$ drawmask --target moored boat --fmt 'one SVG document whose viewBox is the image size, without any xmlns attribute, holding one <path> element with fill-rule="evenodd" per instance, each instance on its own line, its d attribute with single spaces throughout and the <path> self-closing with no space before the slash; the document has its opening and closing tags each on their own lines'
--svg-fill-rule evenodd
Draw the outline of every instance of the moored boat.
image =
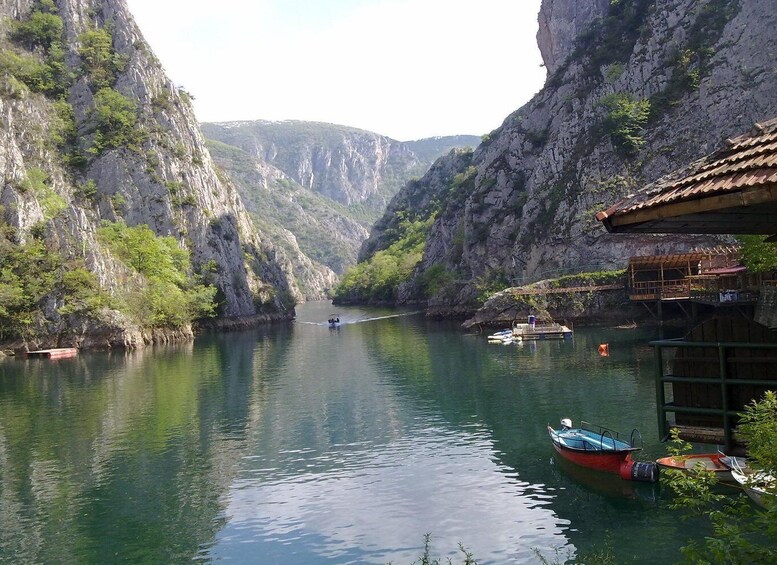
<svg viewBox="0 0 777 565">
<path fill-rule="evenodd" d="M 488 336 L 488 340 L 502 340 L 513 335 L 513 331 L 510 329 L 505 329 L 496 332 Z"/>
<path fill-rule="evenodd" d="M 632 453 L 640 450 L 641 446 L 635 446 L 635 439 L 639 434 L 638 430 L 633 430 L 629 441 L 622 440 L 617 432 L 601 426 L 597 426 L 582 421 L 580 427 L 574 429 L 570 419 L 561 419 L 561 429 L 557 430 L 548 425 L 548 431 L 555 450 L 564 458 L 584 467 L 618 474 L 624 479 L 652 481 L 657 480 L 657 466 L 650 462 L 637 462 L 632 459 Z"/>
<path fill-rule="evenodd" d="M 766 502 L 767 498 L 774 497 L 777 484 L 777 479 L 771 475 L 763 472 L 754 471 L 748 468 L 744 468 L 735 463 L 730 468 L 731 475 L 735 481 L 739 484 L 750 498 L 757 504 L 762 507 L 766 507 Z"/>
<path fill-rule="evenodd" d="M 726 465 L 726 461 L 734 459 L 719 452 L 713 453 L 692 454 L 677 456 L 669 456 L 657 459 L 656 462 L 660 468 L 682 471 L 687 471 L 697 468 L 701 468 L 714 473 L 717 480 L 725 482 L 735 482 L 731 472 L 730 465 Z"/>
</svg>

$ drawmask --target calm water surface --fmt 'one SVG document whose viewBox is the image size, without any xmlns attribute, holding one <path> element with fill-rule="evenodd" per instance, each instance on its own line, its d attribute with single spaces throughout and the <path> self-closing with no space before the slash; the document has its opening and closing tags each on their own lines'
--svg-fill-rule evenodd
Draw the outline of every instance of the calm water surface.
<svg viewBox="0 0 777 565">
<path fill-rule="evenodd" d="M 410 563 L 421 557 L 424 533 L 432 533 L 432 556 L 459 559 L 459 541 L 482 563 L 537 563 L 536 551 L 553 561 L 611 544 L 619 563 L 670 563 L 680 558 L 679 548 L 702 531 L 667 508 L 668 495 L 655 486 L 566 467 L 554 455 L 545 427 L 563 417 L 603 424 L 626 432 L 639 427 L 645 438 L 644 458 L 655 458 L 666 451 L 657 440 L 652 350 L 644 344 L 655 336 L 640 330 L 577 329 L 574 339 L 505 346 L 488 344 L 483 336 L 466 335 L 454 325 L 427 322 L 422 316 L 371 309 L 338 309 L 343 325 L 336 331 L 325 326 L 333 307 L 317 302 L 299 307 L 297 323 L 249 332 L 205 337 L 191 344 L 126 353 L 86 353 L 73 360 L 0 360 L 0 563 L 166 563 L 196 561 L 246 563 Z M 611 357 L 599 357 L 596 346 L 608 341 Z"/>
</svg>

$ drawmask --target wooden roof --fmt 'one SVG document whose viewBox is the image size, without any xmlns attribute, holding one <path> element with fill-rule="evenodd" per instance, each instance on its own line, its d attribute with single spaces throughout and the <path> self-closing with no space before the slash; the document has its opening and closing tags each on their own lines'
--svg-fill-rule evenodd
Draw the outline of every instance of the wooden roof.
<svg viewBox="0 0 777 565">
<path fill-rule="evenodd" d="M 695 264 L 705 258 L 709 257 L 710 253 L 700 252 L 693 252 L 683 254 L 646 256 L 632 256 L 629 260 L 629 267 L 645 266 L 650 268 L 659 266 L 670 267 L 681 267 L 691 263 Z"/>
<path fill-rule="evenodd" d="M 735 246 L 717 246 L 713 248 L 699 249 L 694 249 L 686 253 L 645 256 L 633 256 L 629 258 L 629 267 L 641 267 L 645 266 L 649 268 L 663 266 L 665 267 L 684 266 L 690 263 L 697 263 L 704 261 L 709 265 L 711 261 L 722 262 L 727 266 L 738 264 L 739 256 L 739 248 Z"/>
<path fill-rule="evenodd" d="M 637 194 L 628 196 L 596 216 L 611 233 L 688 233 L 711 234 L 777 234 L 777 117 L 767 122 L 755 125 L 751 132 L 734 139 L 728 139 L 722 149 L 647 186 Z"/>
</svg>

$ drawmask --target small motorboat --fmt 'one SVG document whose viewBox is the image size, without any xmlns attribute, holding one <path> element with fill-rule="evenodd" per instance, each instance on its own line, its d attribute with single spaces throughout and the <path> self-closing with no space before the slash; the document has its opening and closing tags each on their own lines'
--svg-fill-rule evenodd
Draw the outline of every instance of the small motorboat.
<svg viewBox="0 0 777 565">
<path fill-rule="evenodd" d="M 489 343 L 494 343 L 507 345 L 513 343 L 522 341 L 522 337 L 514 335 L 512 329 L 506 329 L 495 333 L 488 336 Z"/>
<path fill-rule="evenodd" d="M 547 429 L 555 449 L 563 458 L 584 467 L 619 474 L 623 479 L 656 482 L 658 474 L 658 468 L 655 463 L 634 461 L 631 456 L 636 451 L 641 450 L 641 446 L 635 446 L 635 438 L 642 439 L 637 429 L 633 430 L 629 442 L 619 438 L 619 434 L 607 428 L 584 422 L 577 428 L 573 427 L 570 419 L 561 419 L 561 429 L 557 430 L 548 425 Z"/>
<path fill-rule="evenodd" d="M 339 315 L 330 315 L 329 319 L 328 320 L 328 324 L 330 328 L 335 328 L 339 327 L 341 323 L 340 320 Z"/>
<path fill-rule="evenodd" d="M 677 456 L 669 456 L 657 459 L 656 462 L 660 468 L 667 469 L 672 469 L 680 471 L 687 471 L 697 468 L 701 468 L 714 473 L 717 480 L 725 482 L 736 482 L 733 477 L 731 472 L 732 460 L 739 460 L 738 465 L 745 466 L 746 464 L 744 459 L 731 457 L 719 452 L 713 453 L 692 454 Z"/>
<path fill-rule="evenodd" d="M 505 329 L 494 333 L 488 336 L 488 340 L 502 340 L 508 337 L 512 337 L 513 333 L 512 329 Z"/>
<path fill-rule="evenodd" d="M 777 479 L 771 475 L 766 473 L 752 470 L 746 467 L 742 467 L 735 461 L 730 470 L 732 476 L 735 482 L 739 484 L 750 498 L 757 504 L 762 507 L 766 507 L 766 498 L 770 497 L 774 497 L 777 487 Z"/>
</svg>

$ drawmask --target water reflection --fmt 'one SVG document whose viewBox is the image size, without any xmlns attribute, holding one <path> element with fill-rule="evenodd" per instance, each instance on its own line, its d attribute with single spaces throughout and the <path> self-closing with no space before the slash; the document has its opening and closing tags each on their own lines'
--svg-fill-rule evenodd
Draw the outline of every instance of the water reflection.
<svg viewBox="0 0 777 565">
<path fill-rule="evenodd" d="M 482 562 L 535 562 L 534 548 L 551 558 L 602 545 L 609 530 L 619 538 L 618 557 L 647 563 L 675 561 L 686 534 L 652 492 L 632 483 L 608 484 L 556 466 L 544 425 L 567 415 L 624 430 L 639 427 L 646 439 L 646 458 L 664 451 L 650 432 L 656 430 L 651 351 L 643 346 L 649 336 L 611 331 L 576 331 L 575 340 L 497 347 L 448 325 L 428 322 L 421 316 L 378 309 L 342 309 L 339 331 L 320 325 L 330 313 L 331 305 L 304 305 L 297 325 L 204 337 L 191 344 L 124 353 L 85 354 L 55 363 L 46 360 L 0 361 L 0 562 L 168 562 L 229 559 L 254 563 L 410 563 L 421 555 L 424 532 L 433 533 L 433 555 L 455 557 L 460 541 Z M 610 344 L 610 357 L 599 357 L 596 346 L 605 340 Z M 650 542 L 651 556 L 639 554 Z"/>
<path fill-rule="evenodd" d="M 269 347 L 249 334 L 216 340 L 202 347 L 185 344 L 125 353 L 84 354 L 70 360 L 5 360 L 0 369 L 0 561 L 31 562 L 91 562 L 132 561 L 167 562 L 190 558 L 221 526 L 222 500 L 243 455 L 244 443 L 251 420 L 250 407 L 256 359 L 267 357 Z"/>
<path fill-rule="evenodd" d="M 454 551 L 461 540 L 482 560 L 503 561 L 530 560 L 533 548 L 549 549 L 566 543 L 562 533 L 566 524 L 555 517 L 545 497 L 535 495 L 543 486 L 529 484 L 511 476 L 511 470 L 495 461 L 492 445 L 486 431 L 473 429 L 465 433 L 448 429 L 441 421 L 436 428 L 414 425 L 411 417 L 399 438 L 381 446 L 370 442 L 335 445 L 318 453 L 281 453 L 284 458 L 300 457 L 308 462 L 309 470 L 288 472 L 283 462 L 256 456 L 233 486 L 227 513 L 229 524 L 220 534 L 210 558 L 244 560 L 252 555 L 262 555 L 266 562 L 308 563 L 330 558 L 336 562 L 409 563 L 418 558 L 421 533 L 434 529 L 434 546 L 442 556 Z M 300 548 L 311 545 L 316 554 L 299 553 Z M 431 424 L 427 413 L 424 426 Z"/>
</svg>

